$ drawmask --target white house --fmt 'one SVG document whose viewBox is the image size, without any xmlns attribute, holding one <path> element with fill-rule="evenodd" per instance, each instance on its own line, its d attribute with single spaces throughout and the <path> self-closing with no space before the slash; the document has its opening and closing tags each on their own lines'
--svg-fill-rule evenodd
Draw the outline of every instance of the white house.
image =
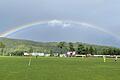
<svg viewBox="0 0 120 80">
<path fill-rule="evenodd" d="M 45 56 L 45 54 L 43 53 L 26 53 L 25 51 L 24 56 L 31 56 L 29 55 L 34 56 Z"/>
<path fill-rule="evenodd" d="M 69 57 L 73 57 L 77 54 L 76 53 L 75 51 L 70 51 L 66 53 L 66 56 Z"/>
<path fill-rule="evenodd" d="M 66 57 L 66 55 L 64 54 L 60 54 L 59 58 L 60 57 Z"/>
<path fill-rule="evenodd" d="M 86 55 L 82 55 L 76 54 L 76 57 L 86 57 Z"/>
<path fill-rule="evenodd" d="M 45 54 L 43 53 L 32 53 L 32 56 L 45 56 Z"/>
<path fill-rule="evenodd" d="M 30 56 L 30 53 L 26 53 L 25 51 L 24 56 Z"/>
<path fill-rule="evenodd" d="M 51 55 L 49 54 L 45 54 L 45 57 L 49 57 Z"/>
</svg>

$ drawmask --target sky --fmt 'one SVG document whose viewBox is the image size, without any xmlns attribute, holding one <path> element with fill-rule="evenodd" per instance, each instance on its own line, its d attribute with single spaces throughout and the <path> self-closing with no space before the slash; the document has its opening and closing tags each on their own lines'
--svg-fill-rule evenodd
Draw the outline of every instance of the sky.
<svg viewBox="0 0 120 80">
<path fill-rule="evenodd" d="M 17 26 L 28 24 L 34 22 L 48 20 L 52 20 L 56 19 L 57 20 L 68 20 L 84 22 L 94 25 L 99 26 L 99 27 L 108 31 L 115 34 L 115 35 L 120 36 L 120 15 L 120 0 L 0 0 L 0 34 L 4 33 L 10 30 L 19 27 Z"/>
</svg>

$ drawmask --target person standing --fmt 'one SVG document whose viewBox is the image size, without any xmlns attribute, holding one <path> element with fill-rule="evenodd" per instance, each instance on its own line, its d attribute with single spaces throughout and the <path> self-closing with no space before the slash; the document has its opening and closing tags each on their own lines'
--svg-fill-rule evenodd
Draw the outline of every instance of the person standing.
<svg viewBox="0 0 120 80">
<path fill-rule="evenodd" d="M 103 58 L 104 62 L 106 62 L 106 58 L 104 54 Z"/>
<path fill-rule="evenodd" d="M 116 54 L 115 59 L 116 62 L 118 58 Z"/>
</svg>

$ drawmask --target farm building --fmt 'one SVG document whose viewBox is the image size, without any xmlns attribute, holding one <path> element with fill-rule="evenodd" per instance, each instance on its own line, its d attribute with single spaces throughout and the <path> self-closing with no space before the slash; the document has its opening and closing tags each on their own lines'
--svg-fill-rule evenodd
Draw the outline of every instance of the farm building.
<svg viewBox="0 0 120 80">
<path fill-rule="evenodd" d="M 76 52 L 74 51 L 70 51 L 66 53 L 66 57 L 75 57 L 76 56 Z"/>
<path fill-rule="evenodd" d="M 43 53 L 32 53 L 32 56 L 45 56 L 45 54 Z"/>
<path fill-rule="evenodd" d="M 25 51 L 24 56 L 30 56 L 30 53 L 26 53 Z"/>
<path fill-rule="evenodd" d="M 24 53 L 24 56 L 31 56 L 29 55 L 36 56 L 45 56 L 45 54 L 43 53 Z"/>
<path fill-rule="evenodd" d="M 46 54 L 43 56 L 48 57 L 52 54 Z"/>
</svg>

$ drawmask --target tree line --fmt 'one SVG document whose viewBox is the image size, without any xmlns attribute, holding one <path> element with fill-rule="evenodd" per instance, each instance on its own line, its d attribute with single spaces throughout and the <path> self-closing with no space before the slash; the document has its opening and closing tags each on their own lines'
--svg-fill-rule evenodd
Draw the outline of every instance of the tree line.
<svg viewBox="0 0 120 80">
<path fill-rule="evenodd" d="M 120 55 L 120 49 L 119 48 L 115 48 L 109 47 L 110 48 L 106 47 L 108 48 L 103 48 L 101 51 L 96 48 L 92 46 L 86 46 L 83 44 L 82 43 L 77 45 L 77 48 L 75 48 L 73 43 L 71 42 L 70 41 L 69 46 L 66 46 L 66 42 L 60 42 L 58 45 L 58 46 L 61 50 L 62 51 L 64 50 L 62 49 L 68 49 L 65 51 L 75 51 L 78 53 L 76 54 L 85 55 L 89 54 L 94 55 L 99 55 L 97 54 L 102 55 Z M 63 53 L 64 53 L 65 52 L 63 52 Z M 61 52 L 61 53 L 62 53 L 62 52 Z"/>
<path fill-rule="evenodd" d="M 6 55 L 10 56 L 9 55 L 17 56 L 21 56 L 25 53 L 24 52 L 32 53 L 30 52 L 41 52 L 45 53 L 52 54 L 56 53 L 63 54 L 69 51 L 76 51 L 77 54 L 84 55 L 90 54 L 93 55 L 120 55 L 120 50 L 119 48 L 109 47 L 105 47 L 101 48 L 97 46 L 93 45 L 89 45 L 89 46 L 82 43 L 76 43 L 76 44 L 71 42 L 67 43 L 68 42 L 64 42 L 48 43 L 44 43 L 43 45 L 43 42 L 41 46 L 41 43 L 39 46 L 37 43 L 37 47 L 35 44 L 29 45 L 25 45 L 24 43 L 20 44 L 16 43 L 17 45 L 11 47 L 7 47 L 10 45 L 3 43 L 5 42 L 0 42 L 0 55 Z"/>
</svg>

